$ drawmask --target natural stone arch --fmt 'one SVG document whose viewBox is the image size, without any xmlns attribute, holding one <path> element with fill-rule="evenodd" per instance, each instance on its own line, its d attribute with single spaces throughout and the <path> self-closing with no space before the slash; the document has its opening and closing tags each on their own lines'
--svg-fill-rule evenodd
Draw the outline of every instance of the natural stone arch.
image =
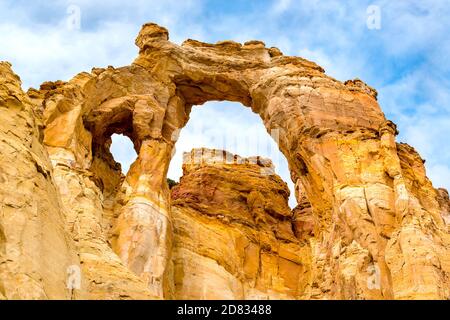
<svg viewBox="0 0 450 320">
<path fill-rule="evenodd" d="M 262 42 L 252 41 L 242 45 L 229 41 L 212 45 L 189 40 L 179 47 L 168 42 L 167 30 L 152 24 L 144 26 L 136 41 L 140 49 L 140 55 L 135 63 L 169 78 L 175 84 L 187 105 L 200 104 L 210 100 L 228 100 L 240 102 L 259 114 L 268 130 L 277 129 L 281 131 L 279 143 L 280 149 L 288 159 L 294 182 L 300 180 L 306 191 L 319 221 L 319 230 L 328 230 L 332 222 L 333 208 L 339 208 L 344 203 L 352 206 L 352 210 L 368 214 L 366 206 L 353 205 L 353 195 L 341 194 L 341 203 L 335 204 L 336 197 L 333 185 L 337 183 L 343 185 L 347 183 L 345 173 L 340 178 L 332 169 L 333 167 L 345 171 L 341 159 L 334 158 L 321 150 L 322 144 L 338 139 L 357 141 L 379 138 L 379 130 L 386 121 L 376 102 L 376 92 L 359 81 L 343 84 L 326 76 L 320 67 L 303 59 L 283 56 L 276 48 L 267 49 Z M 371 258 L 381 264 L 383 271 L 383 288 L 390 288 L 390 281 L 387 273 L 383 255 L 376 250 L 369 250 Z M 346 172 L 354 177 L 353 185 L 363 183 L 355 172 Z M 376 230 L 370 230 L 363 237 L 377 234 Z M 386 289 L 383 295 L 388 297 L 392 294 Z M 352 113 L 362 116 L 353 118 Z"/>
<path fill-rule="evenodd" d="M 386 120 L 376 100 L 376 91 L 359 80 L 342 83 L 326 75 L 321 67 L 301 58 L 283 56 L 277 48 L 266 48 L 262 42 L 252 41 L 243 45 L 228 41 L 213 45 L 190 40 L 179 46 L 169 42 L 167 30 L 154 24 L 145 24 L 136 41 L 141 53 L 131 66 L 120 68 L 96 69 L 90 74 L 80 74 L 68 83 L 53 84 L 34 94 L 34 99 L 43 102 L 46 125 L 44 141 L 54 162 L 63 163 L 72 171 L 82 169 L 94 176 L 96 187 L 89 186 L 99 198 L 109 188 L 118 188 L 117 173 L 108 160 L 108 138 L 113 133 L 123 133 L 130 137 L 139 156 L 127 175 L 123 190 L 109 214 L 98 213 L 107 217 L 108 224 L 113 225 L 113 247 L 126 266 L 145 280 L 154 295 L 170 297 L 172 288 L 170 258 L 171 236 L 170 198 L 165 178 L 178 131 L 188 120 L 190 107 L 212 100 L 238 101 L 260 115 L 268 131 L 275 129 L 280 131 L 279 147 L 288 160 L 293 181 L 298 185 L 311 204 L 315 223 L 311 247 L 311 291 L 308 297 L 343 298 L 441 297 L 450 290 L 443 280 L 449 269 L 444 221 L 441 216 L 436 191 L 423 173 L 419 178 L 409 173 L 421 158 L 410 157 L 414 151 L 395 143 L 396 128 L 392 122 Z M 412 232 L 421 235 L 413 246 L 429 249 L 428 235 L 430 231 L 420 224 L 422 220 L 436 227 L 432 235 L 440 240 L 432 243 L 433 253 L 430 259 L 409 259 L 410 253 L 401 251 L 412 246 L 401 239 Z M 405 268 L 423 269 L 426 277 L 420 280 Z M 68 134 L 58 138 L 51 132 L 66 124 Z M 98 166 L 109 167 L 111 174 L 99 175 Z M 425 288 L 420 294 L 413 291 L 418 282 Z M 436 264 L 442 264 L 443 276 Z M 426 192 L 417 192 L 417 185 Z"/>
</svg>

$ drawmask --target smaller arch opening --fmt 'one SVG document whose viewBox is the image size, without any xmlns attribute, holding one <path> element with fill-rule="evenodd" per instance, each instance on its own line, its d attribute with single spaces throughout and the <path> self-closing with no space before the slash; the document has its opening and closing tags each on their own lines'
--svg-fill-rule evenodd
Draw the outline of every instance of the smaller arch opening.
<svg viewBox="0 0 450 320">
<path fill-rule="evenodd" d="M 113 134 L 111 137 L 112 142 L 110 147 L 110 151 L 113 157 L 116 162 L 120 163 L 122 172 L 125 176 L 127 173 L 131 165 L 137 158 L 137 154 L 134 148 L 134 145 L 130 138 L 124 135 L 120 134 Z"/>
</svg>

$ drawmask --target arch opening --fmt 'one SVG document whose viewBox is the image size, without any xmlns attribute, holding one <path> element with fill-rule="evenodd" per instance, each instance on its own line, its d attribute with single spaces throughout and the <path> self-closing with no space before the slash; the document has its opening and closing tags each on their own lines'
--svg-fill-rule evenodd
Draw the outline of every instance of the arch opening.
<svg viewBox="0 0 450 320">
<path fill-rule="evenodd" d="M 170 163 L 167 178 L 174 181 L 178 181 L 182 175 L 183 153 L 199 148 L 222 150 L 244 157 L 260 156 L 271 160 L 275 167 L 275 171 L 288 185 L 290 191 L 289 204 L 292 210 L 297 204 L 295 193 L 295 188 L 290 176 L 287 160 L 278 147 L 276 134 L 269 134 L 259 116 L 240 103 L 227 101 L 210 101 L 192 108 L 189 119 L 186 125 L 181 131 L 175 146 L 175 151 Z"/>
<path fill-rule="evenodd" d="M 113 156 L 114 160 L 121 165 L 122 174 L 126 175 L 129 169 L 132 164 L 137 158 L 137 154 L 135 150 L 134 145 L 130 138 L 124 135 L 114 133 L 111 137 L 111 141 L 110 151 Z"/>
</svg>

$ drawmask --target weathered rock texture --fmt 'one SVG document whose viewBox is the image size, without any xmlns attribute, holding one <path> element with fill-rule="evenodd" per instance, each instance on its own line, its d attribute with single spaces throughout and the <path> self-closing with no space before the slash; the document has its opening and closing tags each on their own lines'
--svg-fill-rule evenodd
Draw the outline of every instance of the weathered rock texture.
<svg viewBox="0 0 450 320">
<path fill-rule="evenodd" d="M 180 182 L 172 191 L 172 211 L 174 226 L 174 245 L 172 255 L 174 265 L 175 297 L 182 299 L 279 299 L 283 298 L 294 299 L 303 297 L 310 278 L 310 251 L 307 243 L 296 238 L 292 228 L 292 213 L 288 205 L 289 191 L 285 182 L 274 174 L 270 160 L 259 158 L 247 159 L 232 155 L 220 150 L 195 149 L 190 153 L 185 153 L 184 175 Z"/>
<path fill-rule="evenodd" d="M 129 67 L 93 69 L 91 73 L 80 73 L 68 82 L 48 82 L 23 94 L 19 81 L 6 62 L 1 64 L 0 90 L 2 121 L 0 125 L 0 197 L 0 298 L 81 298 L 102 299 L 195 298 L 210 297 L 233 298 L 376 299 L 443 299 L 450 296 L 450 249 L 448 193 L 434 188 L 426 176 L 422 158 L 409 145 L 395 143 L 396 126 L 386 119 L 376 100 L 377 92 L 359 80 L 340 82 L 326 75 L 321 67 L 301 58 L 284 56 L 277 48 L 267 48 L 259 40 L 242 44 L 226 41 L 211 45 L 188 39 L 180 46 L 169 42 L 167 30 L 154 24 L 145 24 L 136 40 L 140 55 Z M 166 175 L 179 131 L 188 121 L 191 107 L 212 100 L 237 101 L 259 114 L 269 133 L 276 137 L 280 150 L 287 157 L 299 204 L 291 213 L 286 206 L 286 186 L 275 176 L 271 176 L 265 162 L 215 165 L 186 165 L 182 182 L 173 191 L 173 207 Z M 133 141 L 138 157 L 125 177 L 109 151 L 112 133 L 124 134 Z M 68 290 L 65 284 L 71 266 L 80 266 L 82 279 L 80 289 Z"/>
<path fill-rule="evenodd" d="M 66 287 L 66 269 L 73 265 L 78 266 L 80 261 L 75 253 L 73 242 L 65 230 L 65 211 L 56 191 L 50 161 L 42 143 L 41 126 L 37 112 L 33 109 L 30 99 L 21 91 L 19 78 L 10 70 L 10 64 L 2 62 L 0 66 L 0 136 L 0 292 L 0 298 L 13 299 L 70 299 L 72 294 Z"/>
</svg>

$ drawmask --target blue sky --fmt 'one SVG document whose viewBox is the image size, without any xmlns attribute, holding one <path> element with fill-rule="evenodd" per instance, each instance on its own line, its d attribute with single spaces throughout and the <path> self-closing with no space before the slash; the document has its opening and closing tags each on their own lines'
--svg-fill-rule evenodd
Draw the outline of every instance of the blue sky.
<svg viewBox="0 0 450 320">
<path fill-rule="evenodd" d="M 94 1 L 82 0 L 62 1 L 18 1 L 0 0 L 0 59 L 12 62 L 14 70 L 22 77 L 24 90 L 30 86 L 37 87 L 45 80 L 67 80 L 77 73 L 98 66 L 120 66 L 130 64 L 137 54 L 134 39 L 143 23 L 152 21 L 168 27 L 172 41 L 179 43 L 188 38 L 209 42 L 230 39 L 242 42 L 253 39 L 264 40 L 268 46 L 276 46 L 286 54 L 300 56 L 314 61 L 323 66 L 328 74 L 342 81 L 358 77 L 379 91 L 379 102 L 387 117 L 397 123 L 400 131 L 399 140 L 413 145 L 426 160 L 427 171 L 435 186 L 450 187 L 450 0 L 372 1 L 303 0 L 251 1 L 188 0 L 184 1 Z M 258 118 L 249 111 L 234 104 L 212 102 L 204 106 L 195 108 L 190 123 L 183 129 L 177 148 L 179 152 L 201 144 L 219 147 L 224 135 L 231 136 L 246 132 L 247 137 L 253 134 L 264 136 L 264 130 Z M 379 6 L 381 20 L 379 29 L 369 29 L 366 24 L 368 17 L 367 9 L 369 5 Z M 80 9 L 80 29 L 67 28 L 71 5 Z M 130 153 L 123 145 L 116 148 L 116 157 L 130 159 Z M 170 176 L 176 177 L 180 172 L 179 154 L 171 166 Z M 279 171 L 285 180 L 289 179 L 285 163 L 281 159 Z M 205 117 L 219 119 L 214 125 L 205 121 Z M 232 152 L 245 151 L 237 147 Z"/>
</svg>

